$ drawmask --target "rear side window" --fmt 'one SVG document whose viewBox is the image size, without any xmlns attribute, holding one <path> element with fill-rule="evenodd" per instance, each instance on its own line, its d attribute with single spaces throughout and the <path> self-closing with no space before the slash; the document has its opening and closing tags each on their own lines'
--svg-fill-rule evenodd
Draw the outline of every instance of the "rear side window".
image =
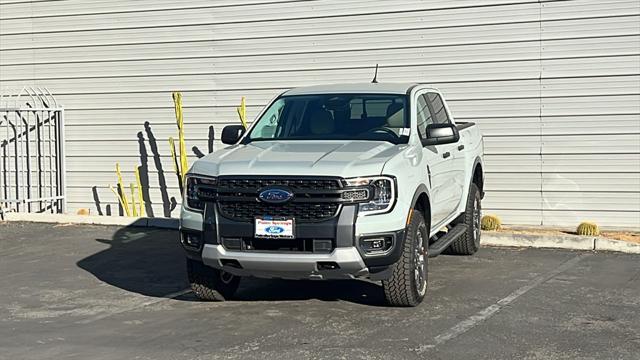
<svg viewBox="0 0 640 360">
<path fill-rule="evenodd" d="M 451 123 L 442 99 L 440 95 L 436 93 L 428 93 L 427 96 L 431 109 L 433 113 L 434 122 L 438 124 L 447 123 Z"/>
</svg>

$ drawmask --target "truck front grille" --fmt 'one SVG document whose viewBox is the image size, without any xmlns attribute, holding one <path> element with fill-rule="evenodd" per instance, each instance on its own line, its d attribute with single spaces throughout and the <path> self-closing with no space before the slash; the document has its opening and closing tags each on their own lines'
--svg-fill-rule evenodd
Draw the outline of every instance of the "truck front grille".
<svg viewBox="0 0 640 360">
<path fill-rule="evenodd" d="M 246 222 L 253 222 L 256 217 L 272 216 L 274 217 L 293 218 L 298 222 L 304 223 L 325 221 L 336 216 L 340 210 L 340 190 L 343 186 L 341 179 L 328 177 L 324 178 L 284 178 L 272 176 L 268 177 L 218 177 L 217 191 L 218 207 L 221 215 L 232 220 Z M 261 190 L 271 186 L 282 187 L 288 189 L 294 193 L 294 201 L 282 204 L 271 204 L 260 201 L 258 195 Z"/>
</svg>

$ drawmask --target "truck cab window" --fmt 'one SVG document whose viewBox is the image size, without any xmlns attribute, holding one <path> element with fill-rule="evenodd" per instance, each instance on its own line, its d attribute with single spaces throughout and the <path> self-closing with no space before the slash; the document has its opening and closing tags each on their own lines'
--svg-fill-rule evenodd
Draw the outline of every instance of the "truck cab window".
<svg viewBox="0 0 640 360">
<path fill-rule="evenodd" d="M 424 94 L 418 97 L 416 102 L 417 110 L 417 122 L 418 132 L 421 139 L 426 139 L 426 127 L 434 122 L 429 106 L 427 96 Z"/>
<path fill-rule="evenodd" d="M 395 144 L 406 143 L 409 139 L 404 129 L 409 128 L 409 120 L 407 114 L 404 110 L 407 102 L 405 94 L 348 93 L 346 94 L 315 94 L 292 96 L 283 96 L 273 103 L 256 122 L 254 127 L 247 136 L 248 141 L 273 140 L 341 140 L 385 141 Z"/>
<path fill-rule="evenodd" d="M 262 117 L 266 121 L 259 122 L 253 131 L 261 137 L 264 138 L 274 138 L 276 131 L 281 115 L 282 110 L 284 107 L 285 103 L 283 99 L 279 99 L 266 111 Z"/>
<path fill-rule="evenodd" d="M 445 123 L 450 123 L 450 120 L 443 102 L 439 94 L 435 93 L 428 93 L 427 96 L 431 108 L 433 112 L 433 116 L 436 123 L 440 124 Z"/>
</svg>

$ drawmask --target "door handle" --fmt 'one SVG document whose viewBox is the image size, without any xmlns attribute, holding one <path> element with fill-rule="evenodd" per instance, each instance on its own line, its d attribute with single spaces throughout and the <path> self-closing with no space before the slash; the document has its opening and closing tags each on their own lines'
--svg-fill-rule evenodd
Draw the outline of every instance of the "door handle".
<svg viewBox="0 0 640 360">
<path fill-rule="evenodd" d="M 456 148 L 460 151 L 462 151 L 464 149 L 464 145 L 460 145 Z"/>
<path fill-rule="evenodd" d="M 443 158 L 448 158 L 450 156 L 450 152 L 446 152 L 442 154 Z"/>
</svg>

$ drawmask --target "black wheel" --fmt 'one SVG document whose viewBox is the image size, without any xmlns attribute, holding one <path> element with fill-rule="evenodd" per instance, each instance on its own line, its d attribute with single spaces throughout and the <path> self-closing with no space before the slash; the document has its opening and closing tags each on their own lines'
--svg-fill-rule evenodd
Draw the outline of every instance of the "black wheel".
<svg viewBox="0 0 640 360">
<path fill-rule="evenodd" d="M 382 281 L 385 297 L 388 303 L 393 306 L 403 306 L 405 307 L 416 306 L 421 303 L 425 296 L 427 288 L 428 268 L 428 258 L 427 253 L 429 238 L 429 231 L 422 212 L 414 209 L 408 226 L 402 255 L 399 261 L 393 265 L 393 270 L 390 278 Z"/>
<path fill-rule="evenodd" d="M 239 285 L 240 281 L 240 277 L 220 270 L 215 269 L 205 265 L 201 262 L 190 259 L 187 259 L 187 269 L 188 277 L 192 290 L 197 297 L 202 300 L 213 301 L 224 301 L 232 297 Z"/>
<path fill-rule="evenodd" d="M 472 183 L 470 187 L 469 195 L 467 201 L 465 213 L 461 216 L 460 221 L 467 225 L 467 229 L 464 234 L 450 245 L 449 249 L 449 253 L 459 255 L 472 255 L 479 249 L 480 245 L 481 228 L 480 224 L 481 220 L 481 203 L 480 192 L 476 184 Z"/>
</svg>

